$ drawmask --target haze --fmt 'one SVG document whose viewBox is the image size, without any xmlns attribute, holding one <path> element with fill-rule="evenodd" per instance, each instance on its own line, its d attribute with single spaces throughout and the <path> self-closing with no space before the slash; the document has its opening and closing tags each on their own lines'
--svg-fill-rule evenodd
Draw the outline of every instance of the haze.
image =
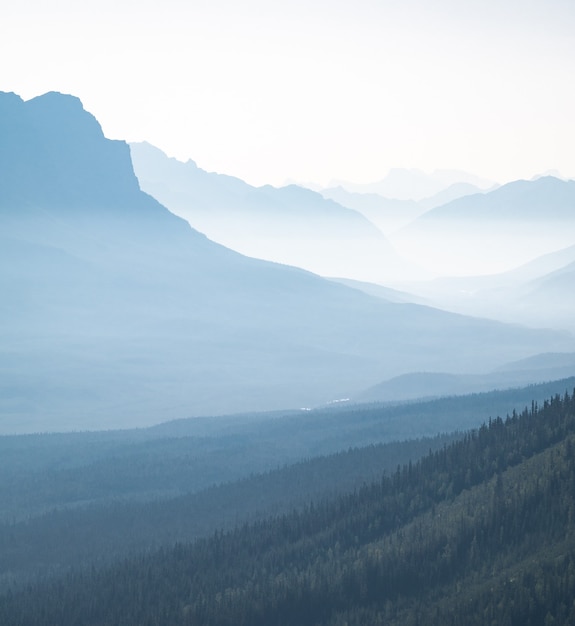
<svg viewBox="0 0 575 626">
<path fill-rule="evenodd" d="M 575 624 L 575 106 L 575 10 L 566 1 L 538 2 L 371 1 L 317 2 L 158 0 L 24 0 L 4 5 L 0 22 L 0 403 L 0 625 L 163 624 L 325 626 L 377 624 Z"/>
<path fill-rule="evenodd" d="M 179 159 L 193 158 L 201 168 L 237 176 L 252 184 L 282 184 L 287 180 L 327 185 L 333 179 L 367 183 L 381 179 L 391 167 L 419 168 L 428 172 L 438 168 L 458 168 L 501 183 L 555 169 L 567 178 L 575 176 L 573 111 L 575 107 L 575 90 L 572 79 L 575 61 L 574 8 L 566 1 L 456 3 L 451 0 L 430 3 L 414 0 L 400 3 L 360 1 L 302 3 L 202 1 L 184 2 L 177 0 L 140 2 L 91 0 L 85 2 L 25 0 L 4 7 L 0 31 L 0 52 L 4 60 L 0 89 L 30 98 L 51 90 L 77 95 L 102 124 L 106 136 L 134 141 L 146 140 Z"/>
</svg>

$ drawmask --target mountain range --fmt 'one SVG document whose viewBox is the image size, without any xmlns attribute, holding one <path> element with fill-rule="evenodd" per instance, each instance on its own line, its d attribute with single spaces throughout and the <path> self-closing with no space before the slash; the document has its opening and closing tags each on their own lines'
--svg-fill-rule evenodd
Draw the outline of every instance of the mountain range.
<svg viewBox="0 0 575 626">
<path fill-rule="evenodd" d="M 442 371 L 477 372 L 541 352 L 573 350 L 573 338 L 563 333 L 527 329 L 448 313 L 420 305 L 393 303 L 323 279 L 303 270 L 245 257 L 213 242 L 140 189 L 126 142 L 106 140 L 96 119 L 85 111 L 77 98 L 52 92 L 25 102 L 14 94 L 0 94 L 0 258 L 0 287 L 4 296 L 0 305 L 0 407 L 2 432 L 27 432 L 144 425 L 192 415 L 318 405 L 409 371 Z"/>
<path fill-rule="evenodd" d="M 356 403 L 375 402 L 395 402 L 434 397 L 450 397 L 458 395 L 483 392 L 495 389 L 510 389 L 546 381 L 556 380 L 571 376 L 575 369 L 575 353 L 562 352 L 559 353 L 542 354 L 515 362 L 502 365 L 493 371 L 481 374 L 466 374 L 431 372 L 424 372 L 405 374 L 380 383 L 357 394 L 353 399 Z"/>
<path fill-rule="evenodd" d="M 85 432 L 0 436 L 0 547 L 0 605 L 3 593 L 10 588 L 15 590 L 41 578 L 61 578 L 69 568 L 78 569 L 122 560 L 128 555 L 212 535 L 215 528 L 228 528 L 283 512 L 288 513 L 311 502 L 349 493 L 396 471 L 398 464 L 406 464 L 463 437 L 465 432 L 500 415 L 512 414 L 519 407 L 542 405 L 551 397 L 564 395 L 575 383 L 575 377 L 559 381 L 508 390 L 423 401 L 326 407 L 309 412 L 291 411 L 175 420 L 147 428 Z"/>
<path fill-rule="evenodd" d="M 403 285 L 404 291 L 400 291 L 404 302 L 418 302 L 469 315 L 475 315 L 503 321 L 513 321 L 533 326 L 575 330 L 575 324 L 572 312 L 575 308 L 575 244 L 535 258 L 527 263 L 509 271 L 491 275 L 448 277 L 438 278 L 432 281 L 412 282 Z M 356 287 L 374 295 L 382 295 L 379 286 L 355 283 Z"/>
<path fill-rule="evenodd" d="M 78 98 L 53 92 L 25 101 L 14 93 L 0 93 L 0 561 L 0 625 L 77 624 L 269 626 L 464 624 L 471 626 L 575 624 L 575 295 L 574 183 L 548 176 L 450 200 L 449 194 L 472 191 L 472 179 L 434 199 L 398 200 L 373 222 L 385 198 L 336 190 L 343 202 L 371 205 L 364 213 L 296 185 L 260 188 L 171 159 L 151 145 L 109 140 Z M 432 271 L 514 266 L 506 272 L 389 284 L 383 278 L 413 271 L 394 246 Z M 387 238 L 378 227 L 400 216 L 410 202 L 415 218 Z M 433 182 L 422 173 L 396 170 L 386 183 L 413 181 Z M 442 184 L 461 173 L 434 172 Z"/>
<path fill-rule="evenodd" d="M 376 182 L 360 184 L 343 181 L 334 181 L 327 187 L 341 187 L 350 192 L 365 194 L 376 194 L 383 197 L 396 200 L 409 200 L 420 201 L 440 193 L 453 185 L 464 184 L 483 189 L 491 188 L 497 183 L 460 170 L 438 169 L 428 173 L 418 169 L 392 168 L 383 179 Z"/>
<path fill-rule="evenodd" d="M 467 182 L 457 182 L 429 197 L 418 200 L 408 199 L 391 199 L 376 193 L 356 192 L 349 191 L 342 186 L 323 189 L 319 192 L 326 198 L 332 199 L 344 206 L 357 211 L 362 214 L 386 234 L 392 233 L 405 226 L 430 209 L 437 207 L 464 196 L 486 192 L 477 186 Z"/>
<path fill-rule="evenodd" d="M 565 181 L 549 175 L 530 181 L 514 181 L 487 193 L 468 195 L 429 210 L 395 233 L 391 241 L 403 255 L 414 262 L 428 261 L 428 266 L 439 275 L 449 276 L 497 273 L 513 269 L 537 257 L 575 244 L 575 181 Z"/>
<path fill-rule="evenodd" d="M 496 417 L 450 441 L 445 438 L 422 458 L 420 442 L 411 442 L 413 458 L 353 489 L 343 468 L 369 476 L 371 469 L 386 467 L 387 454 L 400 458 L 408 452 L 400 446 L 373 446 L 310 462 L 200 494 L 143 505 L 127 502 L 51 513 L 22 524 L 0 525 L 8 570 L 1 581 L 9 590 L 0 596 L 0 620 L 6 624 L 81 624 L 248 626 L 363 626 L 370 623 L 403 626 L 407 624 L 526 625 L 574 624 L 575 618 L 575 394 L 567 391 L 503 417 Z M 219 519 L 220 527 L 209 536 L 191 543 L 175 539 L 185 533 L 205 533 L 209 523 Z M 258 505 L 259 494 L 268 510 L 276 504 L 276 513 L 263 519 L 255 512 L 249 524 L 245 519 Z M 221 530 L 222 522 L 229 526 L 230 503 L 240 515 L 233 530 Z M 104 559 L 97 560 L 90 538 L 103 547 Z M 134 542 L 137 552 L 125 556 L 126 544 Z M 303 494 L 313 498 L 306 506 L 297 496 Z M 171 462 L 183 459 L 172 449 Z M 286 512 L 285 503 L 291 499 L 295 506 Z M 41 576 L 29 574 L 44 566 Z M 159 534 L 162 544 L 152 543 Z"/>
<path fill-rule="evenodd" d="M 162 151 L 147 143 L 132 143 L 130 147 L 135 171 L 142 189 L 153 196 L 173 212 L 187 220 L 195 228 L 215 241 L 244 254 L 266 260 L 298 266 L 324 276 L 338 276 L 379 282 L 395 278 L 410 278 L 423 275 L 422 271 L 401 259 L 381 231 L 361 213 L 324 197 L 320 193 L 295 185 L 278 188 L 268 185 L 256 188 L 236 178 L 204 171 L 191 160 L 185 163 L 168 157 Z"/>
</svg>

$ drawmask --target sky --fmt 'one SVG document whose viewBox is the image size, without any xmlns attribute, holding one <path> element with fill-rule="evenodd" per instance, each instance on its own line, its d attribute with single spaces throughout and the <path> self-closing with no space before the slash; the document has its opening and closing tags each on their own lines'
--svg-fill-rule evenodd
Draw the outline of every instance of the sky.
<svg viewBox="0 0 575 626">
<path fill-rule="evenodd" d="M 570 0 L 434 0 L 242 0 L 23 0 L 3 4 L 0 17 L 0 91 L 14 91 L 27 100 L 50 90 L 77 95 L 100 122 L 107 138 L 148 141 L 179 160 L 193 159 L 203 169 L 237 176 L 252 184 L 284 184 L 287 180 L 328 186 L 334 179 L 366 184 L 384 178 L 390 168 L 459 169 L 500 183 L 552 170 L 575 179 L 575 4 Z"/>
</svg>

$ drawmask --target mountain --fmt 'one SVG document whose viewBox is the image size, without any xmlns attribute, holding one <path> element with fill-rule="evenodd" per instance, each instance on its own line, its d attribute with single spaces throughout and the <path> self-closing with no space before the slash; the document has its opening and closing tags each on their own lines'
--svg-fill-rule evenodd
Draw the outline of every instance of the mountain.
<svg viewBox="0 0 575 626">
<path fill-rule="evenodd" d="M 306 412 L 299 411 L 178 420 L 145 429 L 0 437 L 0 544 L 3 558 L 0 562 L 0 594 L 44 577 L 61 578 L 68 569 L 113 563 L 137 552 L 212 535 L 214 528 L 232 529 L 239 524 L 303 508 L 311 502 L 349 493 L 396 471 L 398 464 L 408 464 L 463 437 L 467 429 L 476 428 L 495 415 L 511 414 L 516 407 L 532 406 L 573 388 L 575 378 L 525 388 L 447 398 L 441 400 L 332 407 Z"/>
<path fill-rule="evenodd" d="M 416 462 L 407 463 L 352 492 L 313 501 L 307 507 L 241 526 L 230 532 L 216 531 L 210 538 L 152 552 L 136 554 L 111 567 L 95 567 L 74 572 L 61 580 L 46 580 L 0 597 L 0 619 L 6 624 L 69 624 L 86 623 L 135 625 L 160 623 L 166 626 L 195 623 L 217 626 L 276 624 L 286 626 L 389 624 L 393 626 L 408 624 L 472 624 L 573 624 L 575 615 L 575 394 L 566 392 L 502 418 L 497 417 Z"/>
<path fill-rule="evenodd" d="M 537 257 L 575 244 L 575 181 L 565 181 L 549 176 L 530 181 L 515 181 L 486 193 L 469 195 L 430 210 L 396 233 L 392 240 L 400 252 L 415 262 L 426 259 L 429 268 L 443 275 L 465 275 L 497 273 L 515 268 Z"/>
<path fill-rule="evenodd" d="M 543 255 L 515 269 L 498 274 L 489 275 L 439 278 L 432 281 L 405 284 L 405 288 L 413 291 L 410 302 L 419 302 L 464 314 L 473 315 L 504 321 L 514 321 L 533 326 L 560 328 L 575 331 L 575 325 L 572 314 L 575 304 L 573 297 L 575 286 L 575 245 Z M 382 296 L 376 285 L 368 293 Z"/>
<path fill-rule="evenodd" d="M 506 184 L 488 193 L 467 195 L 427 213 L 422 219 L 426 221 L 438 219 L 476 220 L 483 219 L 498 221 L 502 223 L 518 221 L 540 222 L 573 220 L 575 211 L 573 202 L 575 195 L 575 181 L 566 181 L 550 176 L 544 176 L 531 181 L 520 180 Z"/>
<path fill-rule="evenodd" d="M 571 339 L 563 334 L 531 330 L 453 315 L 417 305 L 386 302 L 295 268 L 254 260 L 215 244 L 140 190 L 125 142 L 106 140 L 98 123 L 74 97 L 51 93 L 25 102 L 13 94 L 0 94 L 0 236 L 0 347 L 0 408 L 3 432 L 75 430 L 149 424 L 192 415 L 318 405 L 408 371 L 457 369 L 462 372 L 477 371 L 545 351 L 570 350 Z"/>
<path fill-rule="evenodd" d="M 562 305 L 572 309 L 565 301 L 565 295 L 569 296 L 573 294 L 573 289 L 575 286 L 575 261 L 574 261 L 535 280 L 531 283 L 535 291 L 534 297 L 550 300 L 556 305 L 559 297 Z"/>
<path fill-rule="evenodd" d="M 416 200 L 400 200 L 387 198 L 375 193 L 369 193 L 351 192 L 340 186 L 320 190 L 322 196 L 335 201 L 344 206 L 357 211 L 362 214 L 380 229 L 382 233 L 388 234 L 406 225 L 422 214 L 425 210 Z"/>
<path fill-rule="evenodd" d="M 262 451 L 257 438 L 230 445 L 230 437 L 195 439 L 140 439 L 139 434 L 124 430 L 116 440 L 107 433 L 90 433 L 61 436 L 26 436 L 27 445 L 17 437 L 14 445 L 2 446 L 9 453 L 17 449 L 25 456 L 34 447 L 38 455 L 59 451 L 77 458 L 76 445 L 85 453 L 79 464 L 67 463 L 68 467 L 54 467 L 44 461 L 39 469 L 22 471 L 22 463 L 15 462 L 2 477 L 3 508 L 0 523 L 0 544 L 11 544 L 0 562 L 0 598 L 7 589 L 22 587 L 47 576 L 59 578 L 69 570 L 117 562 L 137 553 L 212 536 L 214 528 L 232 529 L 238 525 L 305 507 L 310 501 L 352 491 L 405 463 L 441 448 L 461 435 L 456 434 L 357 448 L 281 466 L 270 457 L 270 471 L 256 474 L 245 470 L 254 465 L 245 445 L 259 458 Z M 100 453 L 107 444 L 110 449 L 107 455 L 88 463 L 95 447 Z M 210 485 L 198 491 L 198 476 Z M 31 505 L 36 507 L 35 515 L 26 509 Z M 229 481 L 213 480 L 223 474 Z M 212 441 L 211 455 L 204 452 Z"/>
<path fill-rule="evenodd" d="M 333 281 L 361 291 L 369 295 L 375 296 L 389 302 L 402 303 L 412 303 L 426 305 L 430 305 L 424 299 L 412 294 L 381 285 L 367 282 L 358 281 L 350 279 L 340 278 L 329 278 Z"/>
<path fill-rule="evenodd" d="M 517 388 L 521 386 L 559 379 L 572 376 L 575 371 L 575 352 L 534 355 L 526 359 L 503 365 L 490 372 L 482 374 L 463 374 L 443 372 L 422 372 L 406 374 L 380 383 L 354 396 L 354 402 L 393 402 L 427 398 L 448 397 L 465 394 L 484 392 L 495 389 Z"/>
<path fill-rule="evenodd" d="M 485 189 L 467 182 L 457 182 L 442 190 L 432 196 L 419 201 L 419 205 L 427 211 L 450 202 L 466 196 L 485 193 L 489 189 Z M 489 190 L 493 190 L 499 186 L 493 184 Z"/>
<path fill-rule="evenodd" d="M 575 369 L 575 353 L 569 352 L 564 352 L 560 353 L 547 353 L 536 355 L 500 366 L 496 371 L 503 373 L 508 372 L 523 372 L 545 371 L 547 378 L 552 378 L 557 372 L 561 371 L 560 376 L 564 374 L 568 369 L 571 374 Z"/>
<path fill-rule="evenodd" d="M 341 181 L 335 181 L 330 187 L 339 186 L 350 192 L 365 194 L 376 194 L 388 198 L 399 200 L 412 200 L 419 201 L 441 193 L 452 185 L 467 184 L 483 189 L 492 187 L 494 183 L 463 171 L 455 170 L 436 170 L 429 174 L 418 169 L 412 169 L 392 168 L 384 178 L 378 182 L 365 184 L 358 184 Z"/>
<path fill-rule="evenodd" d="M 166 156 L 163 152 L 147 143 L 131 144 L 132 161 L 142 189 L 156 198 L 172 211 L 187 220 L 194 227 L 219 243 L 247 255 L 303 268 L 325 276 L 339 276 L 369 280 L 382 281 L 392 278 L 422 275 L 420 271 L 401 259 L 381 232 L 360 213 L 325 198 L 319 193 L 292 184 L 278 189 L 268 185 L 256 188 L 236 178 L 204 171 L 191 160 L 185 163 Z"/>
<path fill-rule="evenodd" d="M 408 224 L 427 211 L 443 204 L 464 196 L 483 192 L 479 187 L 465 182 L 459 182 L 451 185 L 432 196 L 417 201 L 410 199 L 405 200 L 391 199 L 375 193 L 363 193 L 347 191 L 343 186 L 334 187 L 321 190 L 321 194 L 326 198 L 334 200 L 340 204 L 361 213 L 374 224 L 384 233 L 392 233 Z"/>
<path fill-rule="evenodd" d="M 509 309 L 515 304 L 521 311 L 521 317 L 533 324 L 551 326 L 557 328 L 566 328 L 575 332 L 575 322 L 573 315 L 575 308 L 575 260 L 560 268 L 548 273 L 529 282 L 515 292 L 508 295 Z"/>
</svg>

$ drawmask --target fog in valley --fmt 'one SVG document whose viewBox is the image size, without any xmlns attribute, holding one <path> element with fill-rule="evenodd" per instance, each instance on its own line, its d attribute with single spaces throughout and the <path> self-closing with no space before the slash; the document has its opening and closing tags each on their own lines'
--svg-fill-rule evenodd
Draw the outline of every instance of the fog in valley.
<svg viewBox="0 0 575 626">
<path fill-rule="evenodd" d="M 105 138 L 97 122 L 74 97 L 51 93 L 25 102 L 13 94 L 2 94 L 4 138 L 2 145 L 2 303 L 3 433 L 141 426 L 176 418 L 257 410 L 311 408 L 342 398 L 359 399 L 363 391 L 391 378 L 419 371 L 482 375 L 511 362 L 541 354 L 573 351 L 568 311 L 572 301 L 570 256 L 562 251 L 556 261 L 532 265 L 542 268 L 508 277 L 489 277 L 472 294 L 504 289 L 506 298 L 460 297 L 466 286 L 446 279 L 421 282 L 433 263 L 401 255 L 383 232 L 359 212 L 299 186 L 254 188 L 234 178 L 206 173 L 193 165 L 170 160 L 148 145 L 131 147 Z M 440 231 L 436 246 L 453 254 L 453 266 L 466 264 L 459 247 L 466 238 L 467 257 L 477 264 L 497 251 L 497 239 L 485 238 L 481 257 L 472 243 L 478 232 L 503 228 L 517 214 L 517 243 L 523 247 L 522 228 L 539 220 L 547 253 L 568 243 L 574 183 L 548 178 L 507 184 L 493 191 L 463 197 L 425 212 L 399 231 L 421 235 L 428 222 L 430 242 Z M 510 310 L 521 303 L 528 313 L 511 317 Z M 157 171 L 145 162 L 148 154 L 158 161 Z M 547 380 L 540 371 L 532 382 Z M 442 220 L 451 221 L 452 229 L 444 228 Z M 504 253 L 516 253 L 515 242 Z M 530 298 L 541 304 L 527 307 Z"/>
<path fill-rule="evenodd" d="M 0 91 L 0 624 L 15 624 L 297 625 L 456 623 L 574 623 L 575 508 L 575 182 L 551 171 L 526 179 L 497 181 L 460 170 L 394 168 L 375 182 L 255 184 L 169 156 L 150 142 L 108 138 L 96 116 L 74 95 L 51 91 L 32 98 Z M 511 621 L 497 620 L 503 606 Z"/>
<path fill-rule="evenodd" d="M 252 0 L 232 1 L 21 0 L 4 4 L 0 24 L 0 412 L 0 626 L 446 626 L 565 626 L 575 624 L 575 107 L 575 9 L 566 0 L 456 2 Z"/>
</svg>

